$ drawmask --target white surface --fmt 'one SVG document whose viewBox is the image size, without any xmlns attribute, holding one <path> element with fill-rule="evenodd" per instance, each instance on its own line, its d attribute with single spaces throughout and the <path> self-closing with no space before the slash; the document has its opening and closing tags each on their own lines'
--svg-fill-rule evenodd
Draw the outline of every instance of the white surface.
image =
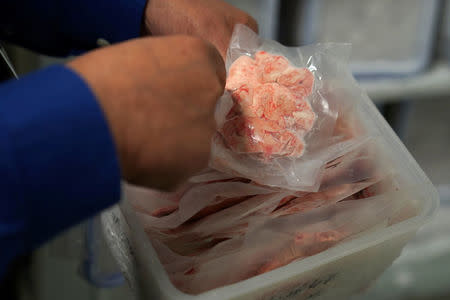
<svg viewBox="0 0 450 300">
<path fill-rule="evenodd" d="M 309 43 L 324 42 L 348 42 L 353 45 L 351 64 L 352 70 L 358 75 L 371 75 L 410 74 L 421 70 L 429 61 L 433 37 L 436 25 L 438 2 L 434 0 L 373 0 L 369 1 L 353 0 L 328 1 L 323 0 L 308 0 L 306 7 L 300 8 L 306 10 L 307 18 L 300 20 L 296 20 L 297 34 L 297 42 Z"/>
<path fill-rule="evenodd" d="M 409 100 L 414 100 L 418 99 L 423 100 L 427 100 L 439 97 L 450 96 L 450 63 L 443 61 L 436 63 L 428 70 L 423 73 L 400 78 L 390 78 L 367 80 L 362 80 L 359 82 L 361 87 L 366 91 L 371 99 L 375 102 Z"/>
<path fill-rule="evenodd" d="M 444 3 L 444 7 L 445 11 L 443 17 L 442 24 L 440 50 L 440 54 L 450 62 L 450 0 L 445 0 Z"/>
</svg>

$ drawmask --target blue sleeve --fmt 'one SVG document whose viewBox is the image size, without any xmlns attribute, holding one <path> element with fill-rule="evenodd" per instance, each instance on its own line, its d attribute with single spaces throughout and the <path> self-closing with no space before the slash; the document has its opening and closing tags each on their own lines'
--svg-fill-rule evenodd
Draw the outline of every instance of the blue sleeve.
<svg viewBox="0 0 450 300">
<path fill-rule="evenodd" d="M 17 256 L 33 249 L 67 227 L 73 225 L 118 201 L 120 197 L 120 171 L 114 143 L 101 108 L 90 89 L 79 76 L 64 66 L 54 66 L 24 77 L 17 81 L 10 81 L 0 86 L 0 275 L 0 280 L 10 261 Z"/>
<path fill-rule="evenodd" d="M 146 0 L 1 0 L 0 5 L 0 39 L 5 40 L 48 55 L 63 56 L 73 53 L 92 49 L 96 47 L 98 38 L 104 38 L 111 43 L 119 42 L 139 36 L 144 9 Z"/>
</svg>

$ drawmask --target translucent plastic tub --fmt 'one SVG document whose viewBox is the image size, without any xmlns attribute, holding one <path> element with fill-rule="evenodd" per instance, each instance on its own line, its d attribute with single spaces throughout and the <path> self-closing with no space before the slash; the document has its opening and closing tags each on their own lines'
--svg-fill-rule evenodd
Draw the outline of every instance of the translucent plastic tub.
<svg viewBox="0 0 450 300">
<path fill-rule="evenodd" d="M 389 226 L 377 226 L 318 254 L 291 263 L 285 266 L 240 282 L 208 291 L 194 296 L 180 292 L 171 282 L 156 253 L 130 205 L 124 200 L 120 210 L 115 213 L 106 213 L 102 218 L 111 249 L 134 290 L 143 299 L 315 299 L 343 299 L 368 287 L 372 281 L 386 269 L 400 253 L 403 247 L 414 235 L 418 228 L 431 218 L 439 205 L 438 193 L 421 169 L 366 95 L 361 90 L 362 107 L 361 114 L 367 124 L 379 132 L 387 147 L 385 151 L 392 160 L 396 171 L 406 185 L 400 187 L 408 188 L 409 202 L 419 210 L 416 216 Z"/>
<path fill-rule="evenodd" d="M 448 282 L 450 255 L 450 233 L 448 229 L 450 226 L 450 184 L 446 185 L 437 185 L 441 197 L 440 207 L 437 214 L 432 221 L 421 228 L 417 233 L 414 239 L 411 240 L 403 250 L 401 255 L 383 274 L 371 288 L 363 295 L 352 298 L 352 300 L 405 299 L 447 299 L 450 292 L 450 288 Z"/>
</svg>

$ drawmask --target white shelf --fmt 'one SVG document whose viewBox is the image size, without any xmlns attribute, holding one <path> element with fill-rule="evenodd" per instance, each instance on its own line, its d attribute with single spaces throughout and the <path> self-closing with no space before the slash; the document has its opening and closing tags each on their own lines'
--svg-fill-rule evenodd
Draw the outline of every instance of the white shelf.
<svg viewBox="0 0 450 300">
<path fill-rule="evenodd" d="M 430 67 L 427 71 L 419 74 L 406 77 L 396 78 L 388 78 L 369 80 L 360 80 L 360 86 L 367 91 L 368 95 L 373 101 L 378 103 L 387 102 L 394 102 L 404 100 L 426 100 L 443 97 L 449 97 L 450 101 L 450 62 L 437 62 Z"/>
</svg>

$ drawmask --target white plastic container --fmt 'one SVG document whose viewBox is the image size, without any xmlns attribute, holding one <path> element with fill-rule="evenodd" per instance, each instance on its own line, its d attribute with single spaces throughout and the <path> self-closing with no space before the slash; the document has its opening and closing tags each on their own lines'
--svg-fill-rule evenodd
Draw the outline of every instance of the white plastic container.
<svg viewBox="0 0 450 300">
<path fill-rule="evenodd" d="M 429 64 L 437 25 L 439 1 L 433 0 L 375 0 L 371 1 L 349 0 L 336 1 L 316 0 L 306 0 L 303 6 L 299 6 L 301 12 L 297 12 L 292 24 L 293 36 L 293 44 L 298 45 L 322 42 L 347 42 L 352 43 L 352 54 L 351 67 L 356 76 L 392 76 L 409 75 L 421 71 Z"/>
<path fill-rule="evenodd" d="M 279 23 L 279 14 L 280 0 L 244 0 L 246 1 L 238 0 L 227 0 L 225 1 L 240 9 L 248 13 L 255 18 L 259 25 L 259 32 L 262 37 L 268 39 L 277 39 L 277 35 Z"/>
<path fill-rule="evenodd" d="M 439 205 L 439 197 L 437 191 L 367 96 L 362 94 L 362 114 L 366 123 L 379 131 L 389 147 L 386 149 L 401 177 L 413 187 L 411 202 L 421 209 L 417 216 L 388 227 L 381 226 L 352 238 L 316 255 L 294 262 L 274 270 L 231 285 L 211 290 L 195 296 L 183 293 L 176 289 L 170 281 L 153 248 L 131 208 L 125 200 L 121 206 L 121 212 L 109 212 L 104 214 L 103 223 L 110 246 L 129 282 L 141 299 L 310 299 L 344 299 L 353 294 L 364 289 L 386 269 L 400 253 L 403 247 L 414 235 L 418 228 L 431 218 Z"/>
</svg>

